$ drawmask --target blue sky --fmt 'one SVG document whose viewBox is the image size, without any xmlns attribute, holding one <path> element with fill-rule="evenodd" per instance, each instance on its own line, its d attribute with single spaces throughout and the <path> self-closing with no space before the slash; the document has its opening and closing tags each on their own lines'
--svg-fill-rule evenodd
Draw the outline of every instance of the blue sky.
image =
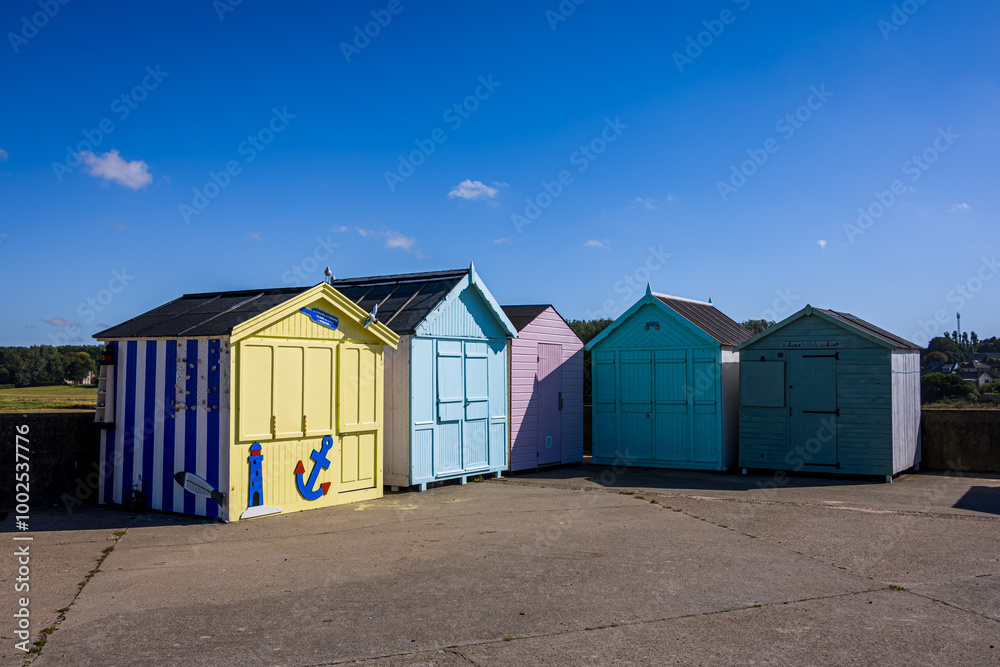
<svg viewBox="0 0 1000 667">
<path fill-rule="evenodd" d="M 780 319 L 809 303 L 854 313 L 919 343 L 961 311 L 964 329 L 1000 336 L 997 215 L 1000 5 L 983 1 L 765 2 L 754 0 L 672 3 L 545 2 L 437 3 L 410 0 L 346 3 L 243 2 L 101 3 L 17 0 L 0 8 L 4 124 L 0 137 L 0 278 L 4 288 L 0 345 L 55 343 L 81 339 L 187 292 L 315 284 L 328 264 L 339 277 L 475 266 L 501 303 L 553 303 L 566 318 L 616 316 L 634 303 L 647 279 L 656 291 L 712 301 L 734 319 Z"/>
</svg>

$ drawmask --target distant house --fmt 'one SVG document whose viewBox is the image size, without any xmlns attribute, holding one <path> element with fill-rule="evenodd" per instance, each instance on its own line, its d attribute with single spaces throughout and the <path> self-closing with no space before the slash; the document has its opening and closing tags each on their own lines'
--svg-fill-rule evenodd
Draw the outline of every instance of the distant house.
<svg viewBox="0 0 1000 667">
<path fill-rule="evenodd" d="M 986 372 L 978 369 L 960 369 L 955 373 L 965 381 L 975 384 L 978 388 L 984 386 L 993 382 L 993 378 Z"/>
<path fill-rule="evenodd" d="M 928 364 L 924 367 L 922 371 L 922 375 L 934 373 L 945 373 L 944 367 L 947 365 L 946 362 L 933 362 Z"/>
<path fill-rule="evenodd" d="M 978 352 L 976 353 L 969 353 L 967 356 L 969 361 L 979 362 L 990 366 L 989 359 L 1000 359 L 1000 352 Z"/>
</svg>

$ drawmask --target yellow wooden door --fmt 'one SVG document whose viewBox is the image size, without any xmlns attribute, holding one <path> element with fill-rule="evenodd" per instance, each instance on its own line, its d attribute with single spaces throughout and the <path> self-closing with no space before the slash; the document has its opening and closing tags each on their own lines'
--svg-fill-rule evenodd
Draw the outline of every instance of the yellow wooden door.
<svg viewBox="0 0 1000 667">
<path fill-rule="evenodd" d="M 338 428 L 341 439 L 341 492 L 377 487 L 381 462 L 378 439 L 381 408 L 381 394 L 377 379 L 379 359 L 378 346 L 372 345 L 342 343 L 339 349 Z"/>
</svg>

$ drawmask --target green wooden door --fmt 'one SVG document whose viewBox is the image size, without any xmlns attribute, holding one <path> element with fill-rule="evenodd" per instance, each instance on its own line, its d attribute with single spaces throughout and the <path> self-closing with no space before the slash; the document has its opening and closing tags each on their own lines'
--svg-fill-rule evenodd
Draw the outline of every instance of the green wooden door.
<svg viewBox="0 0 1000 667">
<path fill-rule="evenodd" d="M 836 427 L 837 413 L 836 354 L 797 352 L 792 355 L 789 369 L 790 440 L 789 445 L 792 456 L 802 457 L 807 465 L 834 466 L 837 462 L 837 448 Z"/>
</svg>

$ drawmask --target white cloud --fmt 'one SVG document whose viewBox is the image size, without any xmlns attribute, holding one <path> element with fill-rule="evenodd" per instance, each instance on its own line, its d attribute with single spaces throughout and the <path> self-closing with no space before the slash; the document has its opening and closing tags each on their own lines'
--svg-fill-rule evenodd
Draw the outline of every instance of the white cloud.
<svg viewBox="0 0 1000 667">
<path fill-rule="evenodd" d="M 401 233 L 396 231 L 379 231 L 369 230 L 358 227 L 356 230 L 361 237 L 377 237 L 385 239 L 385 247 L 391 249 L 402 249 L 408 253 L 415 254 L 418 258 L 422 258 L 426 257 L 422 250 L 415 248 L 416 240 Z"/>
<path fill-rule="evenodd" d="M 498 196 L 500 188 L 507 187 L 507 183 L 498 182 L 494 181 L 492 186 L 484 183 L 481 181 L 467 179 L 454 186 L 448 194 L 448 198 L 458 198 L 475 201 L 478 200 L 493 200 Z"/>
<path fill-rule="evenodd" d="M 66 320 L 62 318 L 57 317 L 49 320 L 42 320 L 47 324 L 54 327 L 78 327 L 82 326 L 79 323 Z"/>
<path fill-rule="evenodd" d="M 0 162 L 5 161 L 8 159 L 8 153 L 5 149 L 0 149 Z"/>
<path fill-rule="evenodd" d="M 258 241 L 262 240 L 260 234 L 256 231 L 247 231 L 248 236 L 252 239 Z"/>
<path fill-rule="evenodd" d="M 953 212 L 965 212 L 971 210 L 971 206 L 966 203 L 959 203 L 955 202 L 949 209 Z"/>
<path fill-rule="evenodd" d="M 93 176 L 103 178 L 120 184 L 135 190 L 145 186 L 152 182 L 152 176 L 149 172 L 148 164 L 140 160 L 127 162 L 120 157 L 118 150 L 114 149 L 99 157 L 89 151 L 85 151 L 79 154 L 83 161 L 89 168 L 88 173 Z"/>
<path fill-rule="evenodd" d="M 498 244 L 502 244 L 509 243 L 510 239 L 504 237 L 500 237 L 493 240 L 493 243 Z"/>
<path fill-rule="evenodd" d="M 821 239 L 816 242 L 823 250 L 827 245 L 827 240 L 823 239 Z"/>
<path fill-rule="evenodd" d="M 647 210 L 652 210 L 656 209 L 656 203 L 660 201 L 674 202 L 676 198 L 673 194 L 669 194 L 663 198 L 655 198 L 649 197 L 645 198 L 641 197 L 637 197 L 633 200 L 632 205 L 643 208 Z"/>
<path fill-rule="evenodd" d="M 413 252 L 413 247 L 416 242 L 414 238 L 408 237 L 398 232 L 391 231 L 385 233 L 386 243 L 386 248 L 401 248 L 408 252 Z"/>
<path fill-rule="evenodd" d="M 604 249 L 608 249 L 608 242 L 606 239 L 604 242 L 594 239 L 586 241 L 583 245 L 586 247 L 590 247 Z"/>
<path fill-rule="evenodd" d="M 336 226 L 331 228 L 334 232 L 338 233 L 342 233 L 347 232 L 349 228 L 345 225 L 340 225 L 342 226 Z"/>
</svg>

